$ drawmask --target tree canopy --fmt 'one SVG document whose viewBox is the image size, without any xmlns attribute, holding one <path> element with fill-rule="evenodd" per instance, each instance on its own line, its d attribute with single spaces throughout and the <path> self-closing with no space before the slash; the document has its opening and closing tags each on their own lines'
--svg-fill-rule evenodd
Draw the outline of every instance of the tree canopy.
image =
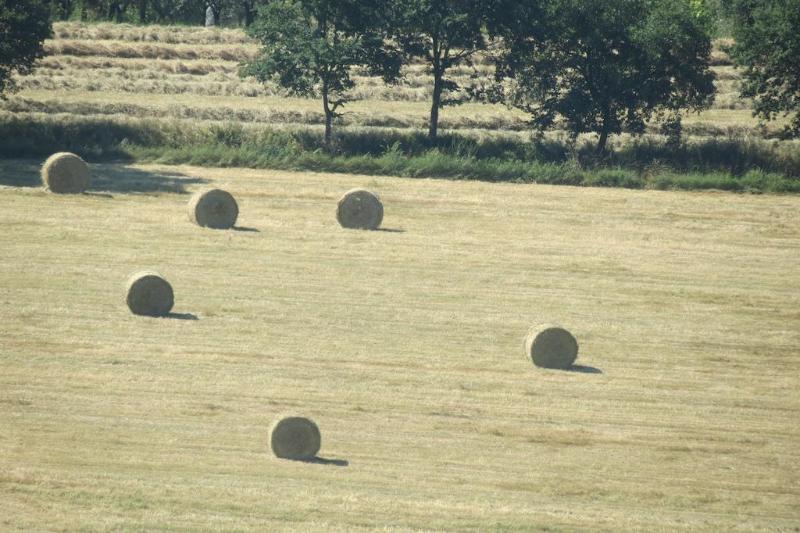
<svg viewBox="0 0 800 533">
<path fill-rule="evenodd" d="M 446 73 L 449 68 L 469 61 L 478 52 L 486 49 L 487 39 L 484 29 L 488 23 L 493 3 L 489 0 L 396 0 L 391 3 L 389 24 L 392 34 L 407 59 L 420 58 L 426 63 L 433 78 L 433 87 L 429 126 L 429 138 L 436 139 L 438 131 L 439 111 L 447 103 L 458 103 L 457 99 L 442 98 L 446 92 L 454 93 L 460 87 L 454 82 L 446 78 Z"/>
<path fill-rule="evenodd" d="M 655 115 L 671 114 L 674 121 L 682 109 L 699 110 L 710 105 L 714 92 L 713 75 L 709 67 L 711 44 L 709 35 L 687 0 L 552 0 L 546 8 L 546 29 L 538 28 L 539 34 L 527 39 L 523 28 L 509 40 L 509 52 L 505 59 L 505 72 L 516 79 L 515 87 L 508 99 L 511 104 L 530 113 L 536 126 L 542 129 L 549 127 L 559 118 L 565 121 L 567 129 L 574 135 L 587 132 L 599 133 L 598 151 L 604 152 L 609 135 L 629 131 L 641 134 L 647 121 Z"/>
<path fill-rule="evenodd" d="M 248 64 L 243 71 L 243 75 L 251 75 L 262 81 L 274 81 L 293 95 L 308 97 L 320 97 L 325 115 L 325 144 L 330 148 L 332 139 L 332 124 L 340 109 L 348 100 L 348 91 L 353 88 L 352 69 L 357 66 L 365 67 L 373 74 L 382 76 L 389 82 L 399 74 L 400 62 L 384 48 L 384 36 L 371 21 L 376 16 L 375 5 L 353 0 L 276 0 L 261 8 L 255 22 L 249 28 L 248 33 L 259 41 L 263 46 L 260 56 Z"/>
<path fill-rule="evenodd" d="M 52 0 L 53 16 L 64 21 L 73 17 L 83 20 L 106 20 L 119 22 L 156 23 L 176 23 L 203 24 L 206 8 L 211 7 L 217 23 L 222 20 L 238 22 L 247 26 L 253 21 L 257 6 L 266 4 L 268 0 Z"/>
<path fill-rule="evenodd" d="M 16 72 L 22 74 L 28 74 L 32 69 L 36 60 L 43 56 L 43 41 L 51 35 L 50 6 L 46 0 L 27 0 L 23 2 L 16 0 L 0 0 L 0 97 L 14 88 L 12 74 Z"/>
<path fill-rule="evenodd" d="M 727 7 L 733 18 L 733 36 L 736 42 L 730 53 L 735 61 L 744 68 L 744 79 L 741 90 L 742 96 L 754 98 L 754 113 L 770 121 L 780 114 L 795 114 L 787 130 L 791 135 L 800 136 L 800 0 L 728 0 Z"/>
</svg>

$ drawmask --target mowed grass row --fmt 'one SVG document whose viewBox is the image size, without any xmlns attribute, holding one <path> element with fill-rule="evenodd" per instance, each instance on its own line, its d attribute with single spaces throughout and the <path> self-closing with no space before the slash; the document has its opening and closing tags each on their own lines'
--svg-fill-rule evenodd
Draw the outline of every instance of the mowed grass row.
<svg viewBox="0 0 800 533">
<path fill-rule="evenodd" d="M 188 167 L 95 165 L 92 194 L 61 198 L 32 187 L 0 187 L 1 248 L 0 280 L 0 526 L 4 529 L 121 529 L 362 530 L 378 528 L 453 530 L 792 530 L 800 519 L 799 437 L 800 289 L 796 258 L 800 245 L 800 199 L 794 197 L 590 189 Z M 323 458 L 349 462 L 347 467 L 276 460 L 267 449 L 268 424 L 285 411 L 309 415 L 321 425 Z M 555 321 L 573 330 L 581 345 L 578 362 L 597 373 L 537 370 L 523 354 L 522 340 L 530 324 Z M 175 287 L 177 313 L 193 313 L 199 320 L 147 319 L 131 315 L 123 303 L 126 276 L 143 268 L 157 268 Z M 213 185 L 233 192 L 242 208 L 238 224 L 252 231 L 207 231 L 187 221 L 187 193 Z M 335 204 L 342 192 L 357 185 L 379 192 L 386 208 L 383 232 L 346 231 L 335 222 Z M 39 161 L 3 161 L 1 174 L 34 185 Z"/>
<path fill-rule="evenodd" d="M 136 42 L 168 43 L 179 44 L 253 44 L 252 40 L 240 29 L 208 28 L 197 26 L 166 26 L 156 25 L 140 26 L 127 24 L 107 23 L 98 23 L 86 24 L 78 22 L 55 22 L 53 29 L 55 38 L 65 40 L 120 40 Z"/>
<path fill-rule="evenodd" d="M 238 65 L 227 65 L 231 72 L 222 72 L 218 62 L 209 62 L 208 67 L 211 72 L 202 75 L 199 67 L 193 68 L 182 62 L 155 60 L 154 69 L 128 69 L 123 66 L 104 68 L 102 79 L 85 78 L 87 72 L 80 68 L 40 68 L 36 73 L 17 80 L 20 89 L 39 90 L 46 89 L 50 90 L 124 92 L 155 94 L 190 94 L 220 96 L 239 96 L 256 97 L 285 94 L 285 90 L 272 83 L 261 83 L 252 78 L 242 79 L 238 73 Z M 353 76 L 357 86 L 347 94 L 355 101 L 372 100 L 409 101 L 430 103 L 432 91 L 430 77 L 423 73 L 407 73 L 400 84 L 388 85 L 376 77 Z M 713 109 L 751 109 L 751 102 L 740 97 L 738 91 L 739 80 L 721 80 L 716 83 L 718 92 Z M 474 86 L 481 79 L 454 76 L 454 80 L 464 89 Z M 467 93 L 463 90 L 459 94 L 464 97 Z M 492 107 L 502 109 L 501 105 Z"/>
<path fill-rule="evenodd" d="M 68 79 L 64 84 L 50 83 L 47 88 L 32 89 L 39 81 L 29 83 L 22 96 L 12 97 L 0 103 L 0 110 L 18 114 L 31 113 L 70 114 L 83 116 L 122 115 L 144 118 L 211 120 L 232 123 L 255 124 L 324 125 L 324 114 L 315 101 L 274 95 L 268 97 L 269 90 L 256 84 L 248 85 L 215 82 L 213 91 L 230 94 L 223 99 L 209 94 L 213 90 L 209 85 L 201 95 L 181 93 L 186 84 L 162 85 L 145 80 L 118 84 L 123 94 L 107 91 L 101 83 L 87 79 L 76 84 L 89 90 L 64 90 L 75 79 Z M 346 113 L 336 120 L 336 125 L 344 128 L 377 126 L 423 131 L 429 119 L 429 107 L 426 102 L 364 100 L 348 104 Z M 511 132 L 531 133 L 528 118 L 522 112 L 504 107 L 475 104 L 465 104 L 455 109 L 445 109 L 439 122 L 444 130 L 479 130 L 485 135 L 501 135 Z M 714 136 L 737 137 L 745 136 L 759 138 L 764 135 L 771 137 L 779 131 L 784 121 L 779 121 L 764 128 L 755 124 L 749 111 L 716 109 L 700 115 L 690 115 L 683 120 L 683 132 L 687 138 L 707 139 Z M 145 92 L 156 85 L 175 90 L 178 94 L 157 94 Z M 651 123 L 645 130 L 652 134 L 660 134 L 660 124 Z M 247 97 L 242 93 L 251 89 L 266 95 L 258 98 Z M 565 134 L 559 129 L 545 134 Z M 62 87 L 58 92 L 54 92 L 54 87 Z"/>
</svg>

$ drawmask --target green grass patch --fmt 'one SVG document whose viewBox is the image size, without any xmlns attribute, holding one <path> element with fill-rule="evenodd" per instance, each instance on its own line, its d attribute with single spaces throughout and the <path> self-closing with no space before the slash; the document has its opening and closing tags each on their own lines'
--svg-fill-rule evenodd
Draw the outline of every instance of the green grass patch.
<svg viewBox="0 0 800 533">
<path fill-rule="evenodd" d="M 394 130 L 339 130 L 334 151 L 324 150 L 319 132 L 312 128 L 274 129 L 247 127 L 240 124 L 192 124 L 151 120 L 125 120 L 106 118 L 47 117 L 35 114 L 25 116 L 0 114 L 0 157 L 42 158 L 56 151 L 72 151 L 91 161 L 124 160 L 218 167 L 240 167 L 430 178 L 463 179 L 497 182 L 520 182 L 583 186 L 700 190 L 715 189 L 734 191 L 800 193 L 800 155 L 796 145 L 778 145 L 763 141 L 730 138 L 673 146 L 648 140 L 634 142 L 601 158 L 595 155 L 590 144 L 575 147 L 556 141 L 523 141 L 500 136 L 477 139 L 449 133 L 433 144 L 423 133 Z"/>
</svg>

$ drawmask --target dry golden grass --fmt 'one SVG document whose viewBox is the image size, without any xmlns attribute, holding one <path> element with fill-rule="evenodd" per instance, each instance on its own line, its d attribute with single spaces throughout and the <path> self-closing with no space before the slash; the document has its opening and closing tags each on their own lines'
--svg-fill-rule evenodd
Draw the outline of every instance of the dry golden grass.
<svg viewBox="0 0 800 533">
<path fill-rule="evenodd" d="M 286 124 L 324 124 L 324 116 L 317 101 L 309 99 L 269 96 L 254 98 L 239 96 L 218 97 L 209 95 L 185 94 L 119 93 L 103 91 L 62 91 L 57 93 L 44 89 L 29 89 L 0 104 L 0 109 L 9 109 L 18 114 L 34 112 L 63 113 L 84 116 L 93 115 L 126 114 L 130 116 L 175 119 L 209 120 L 235 122 L 240 121 L 246 126 L 253 123 Z M 365 100 L 349 103 L 339 124 L 350 126 L 385 126 L 403 128 L 424 128 L 429 112 L 428 106 L 423 102 Z M 526 130 L 524 113 L 501 106 L 466 104 L 461 106 L 443 109 L 440 120 L 445 129 L 482 129 L 483 133 L 502 132 L 497 130 Z"/>
<path fill-rule="evenodd" d="M 319 103 L 314 100 L 273 95 L 254 98 L 240 95 L 220 96 L 193 93 L 167 94 L 103 91 L 103 79 L 94 81 L 89 77 L 83 84 L 96 84 L 98 90 L 63 90 L 68 80 L 62 82 L 59 90 L 54 90 L 58 86 L 54 81 L 48 89 L 27 89 L 5 102 L 0 102 L 0 109 L 8 109 L 18 114 L 34 112 L 63 113 L 83 116 L 125 113 L 131 116 L 159 118 L 228 121 L 241 121 L 245 126 L 249 123 L 290 124 L 323 124 L 324 118 Z M 363 100 L 347 104 L 343 117 L 337 122 L 344 126 L 383 126 L 399 128 L 424 128 L 429 114 L 427 102 L 371 100 Z M 475 130 L 479 134 L 510 133 L 516 131 L 529 131 L 524 113 L 498 105 L 467 104 L 443 109 L 440 121 L 444 129 Z M 699 114 L 687 114 L 683 120 L 685 134 L 703 136 L 747 133 L 759 138 L 763 134 L 758 122 L 749 109 L 712 108 Z M 780 117 L 766 125 L 764 131 L 776 132 L 789 122 L 785 117 Z M 216 88 L 221 92 L 228 91 L 240 92 L 238 85 L 221 83 Z M 153 82 L 142 80 L 136 82 L 140 88 Z M 254 84 L 252 89 L 262 93 L 263 88 Z M 652 124 L 649 130 L 658 131 L 658 124 Z M 631 139 L 627 134 L 616 139 Z"/>
<path fill-rule="evenodd" d="M 236 62 L 206 59 L 196 60 L 146 59 L 130 59 L 101 56 L 84 57 L 68 56 L 48 56 L 35 73 L 18 79 L 20 88 L 31 90 L 50 90 L 121 92 L 147 94 L 167 94 L 232 95 L 254 97 L 286 93 L 274 83 L 259 83 L 253 78 L 242 79 L 238 74 L 239 66 Z M 353 76 L 356 86 L 348 95 L 355 100 L 415 101 L 430 105 L 432 78 L 415 65 L 406 70 L 401 83 L 388 85 L 379 78 L 359 75 Z M 723 72 L 724 78 L 716 81 L 717 93 L 714 107 L 720 109 L 750 109 L 752 101 L 739 97 L 739 79 L 730 78 L 730 72 Z M 453 72 L 450 77 L 464 88 L 475 84 L 468 72 Z M 486 78 L 493 76 L 487 67 L 481 74 Z M 102 70 L 102 75 L 98 78 L 98 70 Z"/>
<path fill-rule="evenodd" d="M 54 27 L 54 36 L 58 39 L 105 40 L 121 40 L 137 42 L 146 42 L 200 44 L 253 44 L 241 29 L 210 28 L 183 26 L 164 26 L 158 25 L 136 26 L 128 24 L 107 23 L 93 24 L 85 24 L 77 22 L 55 22 Z"/>
<path fill-rule="evenodd" d="M 129 73 L 138 72 L 145 76 L 153 76 L 158 72 L 181 74 L 203 75 L 213 73 L 238 73 L 238 64 L 234 62 L 221 60 L 175 60 L 141 59 L 83 56 L 57 56 L 47 56 L 38 62 L 37 73 L 49 70 L 69 71 L 76 74 L 80 72 L 83 76 L 92 71 L 114 69 L 123 69 Z"/>
<path fill-rule="evenodd" d="M 111 40 L 106 41 L 57 39 L 45 41 L 44 50 L 47 55 L 94 56 L 125 58 L 168 59 L 194 60 L 199 59 L 219 59 L 229 61 L 242 61 L 254 58 L 258 52 L 258 47 L 254 45 L 236 44 L 167 44 Z"/>
<path fill-rule="evenodd" d="M 0 324 L 0 529 L 9 530 L 432 530 L 791 530 L 800 524 L 800 377 L 800 197 L 589 189 L 181 167 L 95 165 L 96 184 L 112 193 L 57 198 L 32 188 L 0 187 Z M 125 189 L 158 191 L 216 186 L 236 190 L 241 209 L 239 224 L 257 231 L 208 232 L 185 221 L 186 193 L 128 194 Z M 546 320 L 568 326 L 582 346 L 578 363 L 603 372 L 537 370 L 523 354 L 522 342 L 529 325 Z M 278 414 L 289 411 L 314 418 L 323 434 L 322 457 L 340 462 L 311 464 L 276 460 L 268 450 L 267 429 Z M 141 268 L 157 268 L 175 288 L 175 313 L 188 320 L 132 317 L 123 303 L 126 275 Z M 386 208 L 385 232 L 343 231 L 335 220 L 336 199 L 351 186 L 379 192 Z M 38 162 L 0 162 L 1 182 L 35 171 Z"/>
</svg>

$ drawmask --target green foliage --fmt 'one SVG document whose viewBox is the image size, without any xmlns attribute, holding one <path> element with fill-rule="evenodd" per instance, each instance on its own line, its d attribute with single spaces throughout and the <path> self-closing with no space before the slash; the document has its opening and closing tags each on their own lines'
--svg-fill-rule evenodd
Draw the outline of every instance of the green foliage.
<svg viewBox="0 0 800 533">
<path fill-rule="evenodd" d="M 770 121 L 780 114 L 795 114 L 787 131 L 791 135 L 800 136 L 800 0 L 729 0 L 728 7 L 733 19 L 733 36 L 736 42 L 731 51 L 733 59 L 745 69 L 742 96 L 754 98 L 754 111 L 756 115 Z"/>
<path fill-rule="evenodd" d="M 472 57 L 487 46 L 485 28 L 490 19 L 492 2 L 485 0 L 395 0 L 392 4 L 391 16 L 388 22 L 392 28 L 391 32 L 407 59 L 420 58 L 427 64 L 434 82 L 429 128 L 429 136 L 433 139 L 437 137 L 440 108 L 448 104 L 455 104 L 461 101 L 455 95 L 459 88 L 455 82 L 446 78 L 448 68 L 464 63 L 469 64 Z"/>
<path fill-rule="evenodd" d="M 337 115 L 337 110 L 348 101 L 347 91 L 355 87 L 351 76 L 353 67 L 366 65 L 373 74 L 382 74 L 387 81 L 399 74 L 399 62 L 385 50 L 383 35 L 369 22 L 374 13 L 362 2 L 351 0 L 278 0 L 267 5 L 260 10 L 256 21 L 247 31 L 263 45 L 262 53 L 243 70 L 243 75 L 251 75 L 262 81 L 274 81 L 294 95 L 306 97 L 321 97 L 325 116 L 325 143 L 330 148 L 332 137 L 332 121 Z"/>
<path fill-rule="evenodd" d="M 516 77 L 516 88 L 509 97 L 509 103 L 530 113 L 536 126 L 541 129 L 549 128 L 559 117 L 565 120 L 567 129 L 574 135 L 586 132 L 597 132 L 600 136 L 598 151 L 604 151 L 608 135 L 626 131 L 642 133 L 647 121 L 656 116 L 671 114 L 685 109 L 699 110 L 710 105 L 714 93 L 713 76 L 709 67 L 711 48 L 710 37 L 686 0 L 552 0 L 548 14 L 549 28 L 538 38 L 512 40 L 510 52 L 506 59 L 506 70 Z"/>
<path fill-rule="evenodd" d="M 256 8 L 268 0 L 51 0 L 53 17 L 62 20 L 74 19 L 92 21 L 104 20 L 120 22 L 133 22 L 141 24 L 153 23 L 190 24 L 203 25 L 206 8 L 210 6 L 217 22 L 238 23 L 247 26 L 253 21 Z"/>
<path fill-rule="evenodd" d="M 151 0 L 145 2 L 145 10 L 139 9 L 137 13 L 137 21 L 141 24 L 151 22 L 177 22 L 203 24 L 206 5 L 205 0 Z M 231 7 L 233 3 L 228 3 Z"/>
<path fill-rule="evenodd" d="M 23 2 L 16 0 L 0 0 L 0 97 L 14 88 L 12 73 L 26 74 L 31 72 L 36 61 L 43 56 L 43 41 L 52 34 L 49 3 L 44 0 L 27 0 Z"/>
<path fill-rule="evenodd" d="M 696 18 L 704 18 L 710 15 L 709 9 L 705 0 L 689 0 L 690 5 L 694 14 Z"/>
</svg>

